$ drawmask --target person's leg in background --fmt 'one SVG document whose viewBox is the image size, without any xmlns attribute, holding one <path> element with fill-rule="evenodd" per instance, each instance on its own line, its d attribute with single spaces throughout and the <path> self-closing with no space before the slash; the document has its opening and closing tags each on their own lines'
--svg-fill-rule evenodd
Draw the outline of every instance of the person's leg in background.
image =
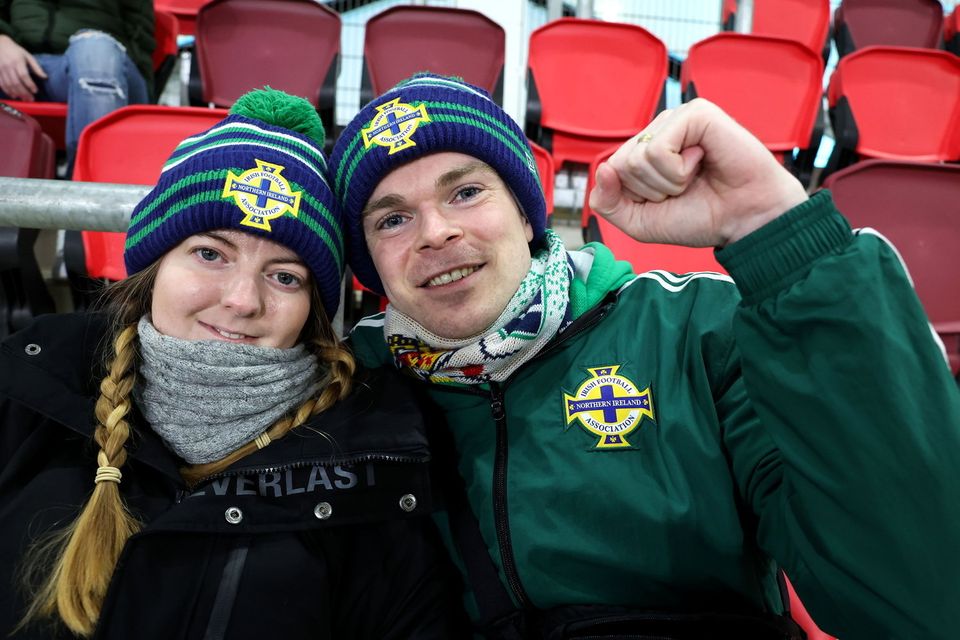
<svg viewBox="0 0 960 640">
<path fill-rule="evenodd" d="M 148 102 L 149 97 L 146 82 L 126 53 L 124 47 L 111 36 L 103 32 L 92 30 L 81 30 L 71 37 L 69 46 L 63 55 L 37 55 L 37 59 L 48 75 L 41 90 L 46 99 L 68 103 L 68 113 L 65 133 L 68 165 L 67 176 L 71 176 L 79 137 L 84 127 L 91 122 L 123 106 Z"/>
</svg>

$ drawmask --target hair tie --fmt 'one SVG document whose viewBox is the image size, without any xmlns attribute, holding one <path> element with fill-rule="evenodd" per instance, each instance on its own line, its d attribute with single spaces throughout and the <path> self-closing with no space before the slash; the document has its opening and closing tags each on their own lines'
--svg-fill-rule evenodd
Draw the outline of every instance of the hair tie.
<svg viewBox="0 0 960 640">
<path fill-rule="evenodd" d="M 122 476 L 119 468 L 112 466 L 102 466 L 97 469 L 95 480 L 95 484 L 98 484 L 102 482 L 113 482 L 119 484 L 121 480 Z"/>
<path fill-rule="evenodd" d="M 271 443 L 271 439 L 266 431 L 256 437 L 255 442 L 258 449 L 263 449 Z"/>
</svg>

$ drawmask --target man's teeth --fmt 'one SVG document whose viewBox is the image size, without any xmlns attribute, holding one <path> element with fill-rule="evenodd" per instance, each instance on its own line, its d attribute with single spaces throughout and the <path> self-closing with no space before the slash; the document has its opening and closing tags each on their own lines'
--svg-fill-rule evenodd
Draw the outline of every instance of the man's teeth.
<svg viewBox="0 0 960 640">
<path fill-rule="evenodd" d="M 233 333 L 220 329 L 216 329 L 219 334 L 225 337 L 232 339 L 242 339 L 247 336 L 244 334 Z"/>
<path fill-rule="evenodd" d="M 433 278 L 428 282 L 428 286 L 437 286 L 449 283 L 461 279 L 477 270 L 477 267 L 469 267 L 454 270 L 440 275 Z"/>
</svg>

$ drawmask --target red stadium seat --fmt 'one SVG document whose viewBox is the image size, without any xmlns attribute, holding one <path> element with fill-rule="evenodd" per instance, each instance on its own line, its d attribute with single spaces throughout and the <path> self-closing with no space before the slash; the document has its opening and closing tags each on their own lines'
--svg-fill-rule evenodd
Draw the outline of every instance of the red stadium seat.
<svg viewBox="0 0 960 640">
<path fill-rule="evenodd" d="M 317 107 L 327 131 L 332 131 L 341 26 L 339 14 L 322 4 L 308 0 L 213 0 L 199 8 L 196 29 L 196 56 L 200 73 L 202 103 L 226 108 L 246 92 L 266 85 L 305 98 Z M 255 55 L 251 55 L 251 47 L 255 48 Z"/>
<path fill-rule="evenodd" d="M 23 327 L 36 315 L 55 311 L 54 302 L 46 286 L 34 253 L 34 246 L 39 234 L 39 230 L 0 226 L 0 338 Z M 0 101 L 0 138 L 3 142 L 4 153 L 0 154 L 0 176 L 20 178 L 54 178 L 54 144 L 35 120 Z"/>
<path fill-rule="evenodd" d="M 715 259 L 713 248 L 693 248 L 675 245 L 644 243 L 634 240 L 604 218 L 592 211 L 589 205 L 589 195 L 595 185 L 595 178 L 597 167 L 617 150 L 619 145 L 609 148 L 597 155 L 590 164 L 582 218 L 584 238 L 586 242 L 598 241 L 609 247 L 618 259 L 629 261 L 637 273 L 653 270 L 664 270 L 677 273 L 700 271 L 726 272 Z"/>
<path fill-rule="evenodd" d="M 420 6 L 397 6 L 385 10 L 370 18 L 365 27 L 363 73 L 361 84 L 361 105 L 417 72 L 426 71 L 443 75 L 455 75 L 488 91 L 497 103 L 502 103 L 502 89 L 505 48 L 505 33 L 502 27 L 477 11 L 453 8 Z"/>
<path fill-rule="evenodd" d="M 152 55 L 152 60 L 154 72 L 154 96 L 160 96 L 176 62 L 179 51 L 177 40 L 179 28 L 178 21 L 173 13 L 155 10 L 155 34 L 156 46 Z"/>
<path fill-rule="evenodd" d="M 177 54 L 176 34 L 177 24 L 173 15 L 155 11 L 155 38 L 157 43 L 152 58 L 156 77 L 155 94 L 159 95 L 163 82 L 168 78 Z M 33 117 L 41 126 L 44 132 L 53 140 L 58 150 L 66 149 L 65 138 L 67 103 L 37 101 L 29 102 L 8 100 L 8 102 L 17 109 Z"/>
<path fill-rule="evenodd" d="M 553 214 L 554 208 L 555 167 L 552 157 L 547 150 L 530 140 L 530 145 L 533 152 L 541 182 L 543 186 L 546 203 L 547 213 L 549 215 Z"/>
<path fill-rule="evenodd" d="M 821 117 L 823 62 L 819 54 L 796 41 L 772 37 L 725 32 L 704 39 L 691 46 L 682 67 L 681 84 L 685 101 L 700 96 L 717 104 L 760 139 L 767 148 L 782 158 L 787 157 L 792 161 L 792 151 L 797 148 L 804 152 L 799 165 L 805 179 L 811 171 L 822 131 L 819 125 Z"/>
<path fill-rule="evenodd" d="M 227 116 L 227 110 L 189 107 L 171 107 L 152 105 L 132 105 L 113 112 L 89 125 L 80 136 L 73 179 L 80 181 L 151 185 L 156 183 L 163 165 L 179 142 L 187 137 L 205 130 Z M 68 269 L 98 280 L 120 280 L 126 276 L 122 257 L 124 233 L 85 231 L 81 233 L 84 262 L 69 260 Z M 131 143 L 136 145 L 136 153 L 130 153 Z"/>
<path fill-rule="evenodd" d="M 178 34 L 185 35 L 195 35 L 196 21 L 198 12 L 201 7 L 211 0 L 154 0 L 155 11 L 161 11 L 169 13 L 173 15 L 177 18 Z"/>
<path fill-rule="evenodd" d="M 806 634 L 807 640 L 837 640 L 833 637 L 820 630 L 809 614 L 797 595 L 792 585 L 784 574 L 784 582 L 789 596 L 790 612 L 792 618 L 803 630 Z"/>
<path fill-rule="evenodd" d="M 751 34 L 791 39 L 800 42 L 826 60 L 829 54 L 830 0 L 753 0 Z M 725 1 L 723 20 L 725 30 L 733 31 L 736 19 L 736 2 Z"/>
<path fill-rule="evenodd" d="M 839 56 L 843 57 L 859 49 L 875 45 L 927 48 L 939 48 L 942 36 L 943 6 L 938 0 L 843 0 L 835 12 L 833 34 Z"/>
<path fill-rule="evenodd" d="M 528 100 L 526 131 L 530 138 L 550 151 L 558 171 L 565 162 L 589 164 L 596 155 L 613 144 L 624 141 L 648 123 L 663 104 L 663 91 L 668 71 L 667 48 L 657 37 L 639 26 L 627 24 L 562 17 L 537 29 L 530 35 L 529 50 Z"/>
<path fill-rule="evenodd" d="M 721 13 L 721 24 L 723 29 L 726 30 L 733 31 L 736 26 L 736 15 L 738 8 L 738 4 L 737 0 L 722 0 Z"/>
<path fill-rule="evenodd" d="M 960 55 L 960 5 L 957 5 L 951 14 L 944 19 L 944 37 L 946 49 L 955 54 Z"/>
<path fill-rule="evenodd" d="M 0 102 L 0 140 L 3 140 L 4 153 L 0 154 L 0 176 L 24 178 L 54 178 L 53 142 L 35 119 L 5 102 Z"/>
<path fill-rule="evenodd" d="M 838 168 L 857 156 L 932 162 L 960 160 L 960 58 L 943 51 L 902 47 L 868 47 L 841 58 L 831 78 L 828 90 L 830 114 L 837 143 L 830 165 Z"/>
<path fill-rule="evenodd" d="M 960 166 L 873 159 L 860 162 L 829 176 L 822 187 L 830 189 L 839 209 L 848 219 L 853 227 L 868 227 L 876 229 L 896 246 L 908 268 L 919 298 L 935 329 L 947 344 L 954 376 L 960 373 L 960 297 L 957 284 L 960 271 Z"/>
</svg>

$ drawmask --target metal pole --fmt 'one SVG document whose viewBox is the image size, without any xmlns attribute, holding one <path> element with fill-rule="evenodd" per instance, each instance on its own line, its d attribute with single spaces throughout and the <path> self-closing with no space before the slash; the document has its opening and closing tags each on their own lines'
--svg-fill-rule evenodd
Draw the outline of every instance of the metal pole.
<svg viewBox="0 0 960 640">
<path fill-rule="evenodd" d="M 149 186 L 96 183 L 54 180 L 9 178 L 0 177 L 0 226 L 40 229 L 56 229 L 124 232 L 127 228 L 131 214 L 136 204 L 151 190 Z"/>
<path fill-rule="evenodd" d="M 547 17 L 548 21 L 552 21 L 561 18 L 563 14 L 563 0 L 547 0 Z"/>
<path fill-rule="evenodd" d="M 751 33 L 752 29 L 754 0 L 739 0 L 737 9 L 736 18 L 735 31 L 739 33 Z"/>
</svg>

